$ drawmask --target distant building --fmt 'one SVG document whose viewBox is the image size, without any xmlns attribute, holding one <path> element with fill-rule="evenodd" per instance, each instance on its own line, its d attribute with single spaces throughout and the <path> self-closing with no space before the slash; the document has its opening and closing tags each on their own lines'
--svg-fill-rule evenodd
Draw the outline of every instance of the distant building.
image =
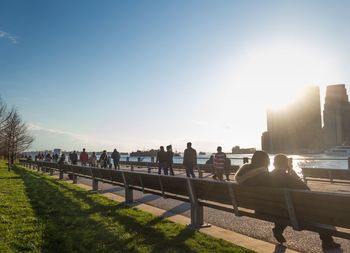
<svg viewBox="0 0 350 253">
<path fill-rule="evenodd" d="M 350 145 L 350 106 L 346 89 L 344 84 L 339 84 L 335 85 L 331 85 L 327 86 L 326 95 L 323 114 L 324 120 L 324 127 L 323 131 L 324 133 L 325 147 L 327 148 L 339 145 Z"/>
<path fill-rule="evenodd" d="M 320 96 L 319 87 L 310 87 L 305 90 L 303 95 L 296 103 L 292 104 L 289 108 L 281 110 L 269 110 L 267 113 L 267 132 L 264 132 L 262 136 L 262 149 L 270 153 L 279 153 L 281 152 L 291 154 L 317 152 L 323 149 L 321 113 L 320 102 Z"/>
<path fill-rule="evenodd" d="M 232 154 L 252 154 L 257 150 L 254 148 L 240 148 L 240 146 L 234 146 L 232 149 Z"/>
</svg>

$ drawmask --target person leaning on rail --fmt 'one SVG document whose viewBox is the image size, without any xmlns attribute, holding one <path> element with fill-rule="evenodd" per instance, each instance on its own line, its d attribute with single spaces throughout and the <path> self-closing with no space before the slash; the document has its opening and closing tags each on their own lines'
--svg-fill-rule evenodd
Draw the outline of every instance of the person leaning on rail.
<svg viewBox="0 0 350 253">
<path fill-rule="evenodd" d="M 274 158 L 274 165 L 275 169 L 270 173 L 270 182 L 272 187 L 277 188 L 285 188 L 294 189 L 311 190 L 298 176 L 289 164 L 289 160 L 287 156 L 283 154 L 277 154 Z M 321 232 L 320 231 L 319 236 L 322 242 L 322 250 L 338 249 L 340 248 L 340 244 L 334 242 L 332 237 L 329 233 Z M 283 232 L 287 225 L 279 224 L 275 222 L 275 226 L 273 229 L 273 233 L 276 240 L 282 244 L 287 241 L 286 240 L 283 235 Z"/>
</svg>

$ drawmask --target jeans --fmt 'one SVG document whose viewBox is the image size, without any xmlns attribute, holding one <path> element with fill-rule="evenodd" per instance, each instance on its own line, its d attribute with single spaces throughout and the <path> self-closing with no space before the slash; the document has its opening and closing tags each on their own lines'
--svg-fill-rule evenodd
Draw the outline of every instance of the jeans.
<svg viewBox="0 0 350 253">
<path fill-rule="evenodd" d="M 196 177 L 194 173 L 194 166 L 187 166 L 185 167 L 186 169 L 186 175 L 187 177 L 191 177 L 195 178 Z"/>
<path fill-rule="evenodd" d="M 172 164 L 167 164 L 167 169 L 169 170 L 170 174 L 170 175 L 174 176 L 174 172 L 172 166 Z"/>
<path fill-rule="evenodd" d="M 160 175 L 163 168 L 164 172 L 164 175 L 168 175 L 168 168 L 166 163 L 159 163 L 158 166 L 158 174 Z"/>
</svg>

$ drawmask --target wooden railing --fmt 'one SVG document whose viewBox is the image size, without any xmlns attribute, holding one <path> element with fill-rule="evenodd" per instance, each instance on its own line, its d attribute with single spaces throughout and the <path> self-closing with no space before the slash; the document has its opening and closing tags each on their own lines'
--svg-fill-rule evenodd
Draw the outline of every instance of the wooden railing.
<svg viewBox="0 0 350 253">
<path fill-rule="evenodd" d="M 343 180 L 340 182 L 345 183 L 350 183 L 350 169 L 344 170 L 346 169 L 335 169 L 315 168 L 302 168 L 303 179 L 306 184 L 308 180 L 317 180 L 321 179 L 324 180 L 328 180 L 332 183 L 337 182 L 336 180 Z"/>
<path fill-rule="evenodd" d="M 136 190 L 182 201 L 189 202 L 191 206 L 191 228 L 199 228 L 204 225 L 203 212 L 204 206 L 233 213 L 237 216 L 245 216 L 292 226 L 294 230 L 308 230 L 318 232 L 326 232 L 334 236 L 350 239 L 350 194 L 316 192 L 312 191 L 257 187 L 250 187 L 239 185 L 234 182 L 221 182 L 212 180 L 161 175 L 131 171 L 116 170 L 69 165 L 59 165 L 55 163 L 27 161 L 23 160 L 19 162 L 26 167 L 53 174 L 57 170 L 62 180 L 65 172 L 72 175 L 73 183 L 77 183 L 77 177 L 84 177 L 92 180 L 92 189 L 98 191 L 98 182 L 104 182 L 125 187 L 125 203 L 133 203 L 133 190 Z M 340 231 L 337 227 L 343 228 Z"/>
</svg>

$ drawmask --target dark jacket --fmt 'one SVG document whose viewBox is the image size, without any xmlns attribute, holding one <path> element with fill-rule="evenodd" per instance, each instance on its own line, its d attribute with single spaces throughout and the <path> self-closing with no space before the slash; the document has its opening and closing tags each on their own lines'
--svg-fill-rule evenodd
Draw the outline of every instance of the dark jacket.
<svg viewBox="0 0 350 253">
<path fill-rule="evenodd" d="M 120 153 L 117 151 L 113 151 L 111 155 L 111 158 L 115 161 L 119 161 L 120 159 Z"/>
<path fill-rule="evenodd" d="M 158 151 L 156 159 L 156 162 L 163 163 L 167 163 L 167 153 L 163 150 L 159 150 L 161 151 Z"/>
<path fill-rule="evenodd" d="M 265 167 L 253 168 L 251 164 L 249 163 L 248 163 L 239 168 L 235 175 L 235 181 L 240 184 L 244 185 L 253 186 L 269 186 L 270 184 L 270 180 L 269 175 L 268 168 Z"/>
<path fill-rule="evenodd" d="M 171 151 L 167 151 L 166 154 L 166 162 L 168 165 L 172 165 L 173 163 L 173 157 L 174 153 Z"/>
<path fill-rule="evenodd" d="M 310 189 L 297 175 L 293 170 L 292 174 L 288 174 L 288 173 L 282 170 L 276 170 L 276 169 L 271 172 L 270 173 L 270 182 L 272 187 L 277 188 L 286 188 L 295 189 L 310 190 Z"/>
<path fill-rule="evenodd" d="M 184 152 L 183 165 L 187 167 L 191 167 L 197 165 L 197 154 L 195 149 L 191 148 L 186 148 Z"/>
</svg>

